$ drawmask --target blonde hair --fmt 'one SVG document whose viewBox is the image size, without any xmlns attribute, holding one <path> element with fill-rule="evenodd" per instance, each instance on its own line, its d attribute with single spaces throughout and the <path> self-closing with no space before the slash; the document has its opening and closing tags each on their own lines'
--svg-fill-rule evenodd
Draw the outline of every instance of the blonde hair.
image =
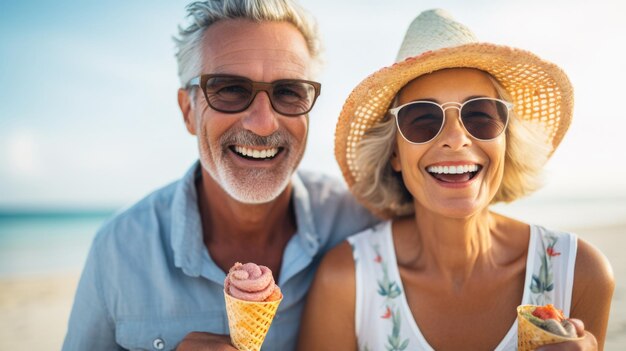
<svg viewBox="0 0 626 351">
<path fill-rule="evenodd" d="M 321 45 L 315 20 L 301 7 L 295 1 L 289 0 L 212 0 L 208 1 L 197 1 L 190 4 L 186 7 L 187 17 L 191 18 L 191 24 L 185 28 L 179 26 L 179 36 L 174 38 L 177 49 L 176 57 L 178 66 L 178 73 L 181 87 L 185 87 L 190 80 L 201 73 L 202 47 L 203 36 L 207 28 L 218 21 L 228 19 L 245 19 L 257 22 L 269 21 L 278 22 L 287 22 L 293 24 L 303 35 L 314 63 L 311 71 L 316 71 L 321 64 Z"/>
<path fill-rule="evenodd" d="M 352 187 L 352 191 L 356 197 L 365 203 L 371 204 L 370 209 L 382 217 L 387 218 L 402 216 L 414 213 L 413 198 L 404 184 L 400 173 L 393 170 L 390 163 L 396 137 L 397 129 L 394 116 L 387 114 L 382 120 L 366 131 L 357 147 L 355 163 L 359 173 L 358 178 Z M 491 203 L 504 202 L 510 202 L 533 192 L 542 186 L 542 170 L 552 150 L 547 134 L 539 123 L 521 120 L 513 110 L 509 113 L 509 122 L 505 132 L 506 144 L 504 172 L 501 184 Z M 500 99 L 511 101 L 511 97 L 496 79 L 489 75 L 492 82 Z"/>
</svg>

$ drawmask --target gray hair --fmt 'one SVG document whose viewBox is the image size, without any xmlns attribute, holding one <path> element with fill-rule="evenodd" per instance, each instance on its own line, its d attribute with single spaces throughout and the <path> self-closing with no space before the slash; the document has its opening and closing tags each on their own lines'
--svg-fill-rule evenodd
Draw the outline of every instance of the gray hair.
<svg viewBox="0 0 626 351">
<path fill-rule="evenodd" d="M 359 177 L 352 187 L 352 191 L 356 197 L 371 205 L 370 208 L 382 216 L 389 218 L 407 215 L 414 213 L 413 197 L 405 186 L 400 173 L 393 170 L 390 161 L 394 148 L 397 130 L 394 116 L 387 114 L 382 120 L 366 131 L 357 147 L 356 166 L 359 170 Z M 511 110 L 506 131 L 506 145 L 504 171 L 502 182 L 491 203 L 508 202 L 530 194 L 540 188 L 542 184 L 542 170 L 552 151 L 552 148 L 544 128 L 537 123 L 520 119 L 515 112 Z M 512 101 L 508 93 L 495 78 L 489 76 L 501 100 Z"/>
<path fill-rule="evenodd" d="M 246 19 L 258 22 L 266 21 L 285 22 L 293 24 L 302 34 L 306 41 L 311 56 L 316 64 L 321 64 L 320 54 L 321 48 L 316 22 L 305 10 L 292 0 L 210 0 L 208 1 L 198 1 L 191 3 L 186 7 L 187 17 L 191 18 L 191 24 L 185 28 L 179 26 L 179 36 L 174 38 L 177 49 L 176 57 L 178 65 L 178 73 L 181 86 L 185 87 L 189 80 L 201 73 L 202 45 L 203 35 L 207 28 L 218 21 L 226 19 Z"/>
</svg>

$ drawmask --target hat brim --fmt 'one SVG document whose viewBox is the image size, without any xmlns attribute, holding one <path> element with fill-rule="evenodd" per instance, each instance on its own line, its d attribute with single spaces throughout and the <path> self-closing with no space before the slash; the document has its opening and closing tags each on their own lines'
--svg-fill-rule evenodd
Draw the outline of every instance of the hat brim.
<svg viewBox="0 0 626 351">
<path fill-rule="evenodd" d="M 358 170 L 354 162 L 358 144 L 365 132 L 383 118 L 399 90 L 412 80 L 422 75 L 448 68 L 475 68 L 487 72 L 497 79 L 511 96 L 515 112 L 520 119 L 539 122 L 544 126 L 552 145 L 552 153 L 558 147 L 571 122 L 573 107 L 573 88 L 566 74 L 557 66 L 540 58 L 528 51 L 498 45 L 483 43 L 473 43 L 454 47 L 430 51 L 383 68 L 364 79 L 352 92 L 344 104 L 336 127 L 335 140 L 335 155 L 346 182 L 351 188 L 358 178 Z"/>
</svg>

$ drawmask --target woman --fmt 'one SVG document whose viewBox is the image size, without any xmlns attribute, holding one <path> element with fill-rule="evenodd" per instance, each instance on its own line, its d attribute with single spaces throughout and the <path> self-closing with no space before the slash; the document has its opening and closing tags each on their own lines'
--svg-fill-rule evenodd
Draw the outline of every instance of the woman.
<svg viewBox="0 0 626 351">
<path fill-rule="evenodd" d="M 336 156 L 350 189 L 362 203 L 388 221 L 350 238 L 324 257 L 308 298 L 299 345 L 304 350 L 515 350 L 517 346 L 516 307 L 521 304 L 553 304 L 573 318 L 581 341 L 551 345 L 556 349 L 602 349 L 614 285 L 611 268 L 601 253 L 574 235 L 523 223 L 489 211 L 489 205 L 501 201 L 509 202 L 536 190 L 541 168 L 559 144 L 570 123 L 573 102 L 570 82 L 559 68 L 526 51 L 477 42 L 472 33 L 441 10 L 423 12 L 411 24 L 394 65 L 376 72 L 358 85 L 348 99 L 339 118 L 336 137 Z"/>
</svg>

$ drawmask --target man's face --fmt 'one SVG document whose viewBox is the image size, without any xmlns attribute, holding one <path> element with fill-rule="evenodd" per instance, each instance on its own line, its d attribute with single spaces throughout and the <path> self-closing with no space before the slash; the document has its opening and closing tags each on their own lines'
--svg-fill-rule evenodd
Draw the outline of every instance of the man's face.
<svg viewBox="0 0 626 351">
<path fill-rule="evenodd" d="M 188 130 L 198 137 L 201 164 L 208 174 L 233 198 L 244 203 L 266 203 L 276 198 L 288 186 L 292 174 L 301 160 L 305 147 L 308 128 L 307 116 L 286 117 L 273 110 L 266 92 L 259 92 L 250 106 L 244 111 L 237 113 L 221 113 L 209 107 L 202 92 L 198 89 L 195 95 L 195 101 L 186 121 Z M 312 62 L 304 37 L 293 25 L 283 22 L 268 22 L 258 23 L 242 20 L 222 20 L 209 27 L 205 33 L 203 44 L 202 74 L 228 74 L 246 77 L 254 81 L 271 82 L 280 79 L 309 79 Z"/>
</svg>

